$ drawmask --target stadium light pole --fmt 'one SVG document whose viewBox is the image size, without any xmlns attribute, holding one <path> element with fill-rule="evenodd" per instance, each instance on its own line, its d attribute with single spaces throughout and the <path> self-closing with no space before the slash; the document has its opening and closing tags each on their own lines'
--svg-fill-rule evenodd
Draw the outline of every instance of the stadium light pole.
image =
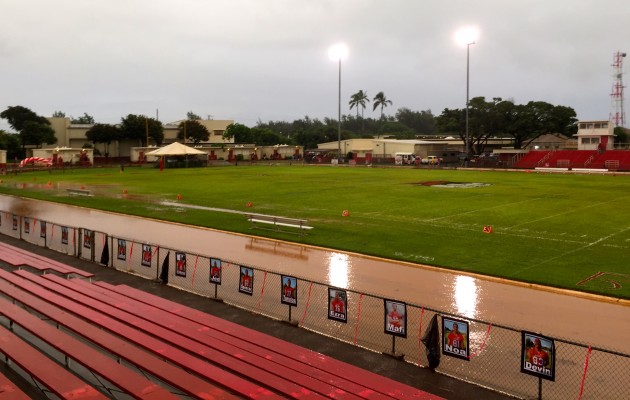
<svg viewBox="0 0 630 400">
<path fill-rule="evenodd" d="M 479 33 L 478 29 L 474 27 L 466 27 L 459 30 L 455 33 L 455 39 L 458 44 L 465 45 L 467 50 L 466 65 L 466 100 L 465 123 L 465 167 L 468 167 L 469 152 L 470 154 L 469 143 L 469 89 L 470 75 L 469 71 L 470 59 L 470 46 L 477 43 Z"/>
<path fill-rule="evenodd" d="M 338 62 L 338 159 L 337 157 L 338 163 L 341 159 L 341 62 L 347 58 L 348 54 L 348 49 L 346 45 L 342 43 L 338 43 L 330 47 L 328 54 L 329 54 L 329 58 L 333 61 Z"/>
</svg>

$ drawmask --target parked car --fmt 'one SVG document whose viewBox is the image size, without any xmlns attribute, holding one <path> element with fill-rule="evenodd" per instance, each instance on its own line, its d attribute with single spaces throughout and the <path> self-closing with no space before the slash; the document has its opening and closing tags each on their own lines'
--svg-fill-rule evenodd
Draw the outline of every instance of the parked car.
<svg viewBox="0 0 630 400">
<path fill-rule="evenodd" d="M 439 165 L 442 161 L 442 159 L 440 157 L 436 156 L 428 156 L 426 157 L 421 159 L 421 163 L 423 164 L 430 165 Z"/>
</svg>

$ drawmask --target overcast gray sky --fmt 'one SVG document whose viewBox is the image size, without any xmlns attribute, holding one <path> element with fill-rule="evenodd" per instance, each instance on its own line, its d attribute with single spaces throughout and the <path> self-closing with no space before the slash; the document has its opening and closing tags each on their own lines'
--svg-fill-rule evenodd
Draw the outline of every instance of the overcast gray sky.
<svg viewBox="0 0 630 400">
<path fill-rule="evenodd" d="M 466 95 L 466 49 L 454 43 L 454 33 L 462 26 L 476 25 L 481 33 L 476 44 L 470 47 L 470 96 L 511 98 L 518 104 L 538 100 L 575 108 L 579 119 L 607 119 L 611 110 L 612 64 L 615 51 L 630 51 L 630 8 L 626 0 L 465 0 L 53 0 L 1 0 L 0 7 L 0 110 L 19 104 L 47 117 L 57 109 L 75 117 L 87 112 L 99 122 L 116 123 L 129 113 L 155 116 L 158 109 L 160 121 L 169 122 L 184 118 L 188 111 L 216 119 L 231 119 L 252 127 L 258 121 L 337 117 L 338 65 L 328 58 L 328 48 L 339 41 L 348 44 L 349 56 L 342 64 L 342 113 L 347 114 L 350 95 L 363 89 L 371 99 L 380 90 L 394 103 L 385 112 L 392 115 L 399 107 L 431 111 L 438 116 L 444 108 L 464 108 Z M 379 116 L 369 106 L 365 116 Z M 3 119 L 0 128 L 9 128 Z"/>
</svg>

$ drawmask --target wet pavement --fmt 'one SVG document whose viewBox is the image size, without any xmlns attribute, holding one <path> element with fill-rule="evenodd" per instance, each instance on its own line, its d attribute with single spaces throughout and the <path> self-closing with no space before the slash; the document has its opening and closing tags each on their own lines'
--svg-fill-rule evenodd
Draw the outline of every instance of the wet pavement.
<svg viewBox="0 0 630 400">
<path fill-rule="evenodd" d="M 353 346 L 294 326 L 281 321 L 274 320 L 251 312 L 155 282 L 109 268 L 104 267 L 0 234 L 0 241 L 11 244 L 96 274 L 95 280 L 100 280 L 115 284 L 125 284 L 139 289 L 186 305 L 191 307 L 321 353 L 428 392 L 452 400 L 486 399 L 490 400 L 513 398 L 489 390 L 454 379 L 388 356 Z M 0 372 L 14 378 L 16 377 L 0 362 Z M 17 383 L 29 390 L 23 381 Z M 37 394 L 31 391 L 32 398 L 37 398 Z M 4 264 L 4 269 L 13 270 Z"/>
</svg>

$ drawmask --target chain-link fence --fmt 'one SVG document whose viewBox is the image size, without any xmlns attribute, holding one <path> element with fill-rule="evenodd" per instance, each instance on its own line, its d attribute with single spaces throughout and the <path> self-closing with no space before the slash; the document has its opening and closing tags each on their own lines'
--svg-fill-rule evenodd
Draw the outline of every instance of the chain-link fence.
<svg viewBox="0 0 630 400">
<path fill-rule="evenodd" d="M 0 211 L 0 233 L 17 238 L 67 254 L 150 279 L 159 279 L 172 286 L 277 319 L 287 321 L 303 328 L 378 352 L 386 353 L 422 367 L 430 366 L 428 347 L 441 357 L 435 371 L 523 399 L 613 399 L 630 398 L 630 380 L 621 378 L 630 368 L 630 355 L 573 342 L 562 338 L 548 339 L 553 345 L 547 345 L 545 356 L 537 356 L 542 362 L 524 373 L 523 369 L 534 343 L 525 341 L 526 334 L 518 329 L 447 313 L 417 304 L 408 304 L 357 291 L 334 287 L 297 276 L 286 276 L 269 270 L 264 266 L 244 264 L 238 261 L 185 252 L 151 243 L 144 243 L 78 227 L 70 227 Z M 449 350 L 454 321 L 465 334 L 463 356 Z M 438 342 L 432 344 L 430 334 L 436 332 Z M 548 380 L 547 371 L 551 371 L 554 380 Z"/>
</svg>

